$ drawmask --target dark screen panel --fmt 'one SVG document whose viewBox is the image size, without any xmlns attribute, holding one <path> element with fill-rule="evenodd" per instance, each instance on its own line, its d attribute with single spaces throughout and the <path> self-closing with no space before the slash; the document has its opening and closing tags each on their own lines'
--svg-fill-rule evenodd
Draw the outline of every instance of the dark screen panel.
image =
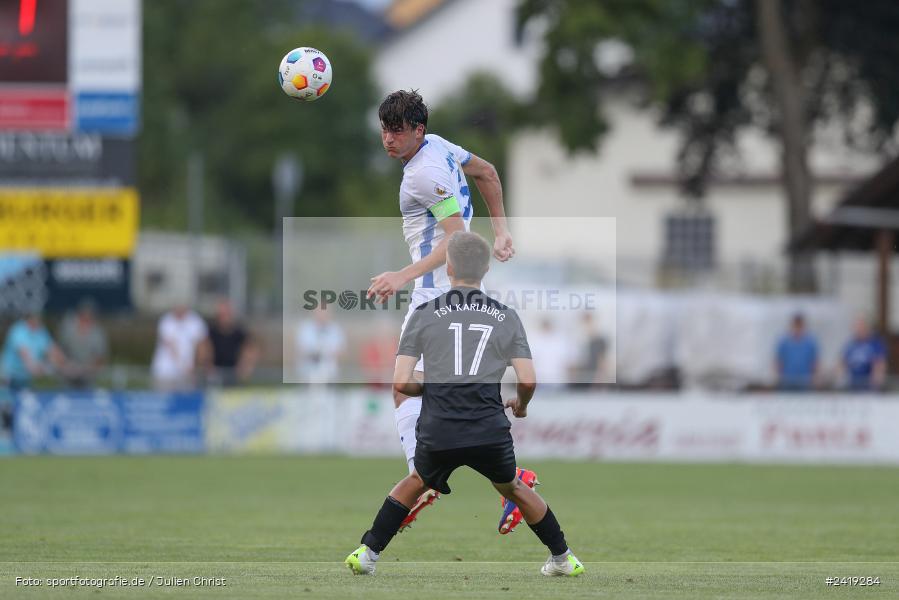
<svg viewBox="0 0 899 600">
<path fill-rule="evenodd" d="M 63 84 L 67 83 L 68 65 L 68 0 L 0 0 L 0 84 L 13 83 L 52 83 Z"/>
</svg>

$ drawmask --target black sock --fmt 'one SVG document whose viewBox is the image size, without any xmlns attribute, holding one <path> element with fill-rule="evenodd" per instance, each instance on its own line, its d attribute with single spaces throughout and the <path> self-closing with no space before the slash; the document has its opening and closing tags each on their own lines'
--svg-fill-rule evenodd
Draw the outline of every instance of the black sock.
<svg viewBox="0 0 899 600">
<path fill-rule="evenodd" d="M 547 505 L 547 511 L 543 519 L 537 523 L 529 526 L 537 536 L 550 550 L 553 555 L 557 556 L 565 553 L 568 549 L 563 533 L 558 522 L 550 508 Z"/>
<path fill-rule="evenodd" d="M 375 518 L 371 529 L 365 532 L 360 543 L 366 544 L 372 551 L 379 553 L 385 549 L 397 532 L 402 522 L 411 510 L 406 507 L 392 497 L 388 496 Z"/>
</svg>

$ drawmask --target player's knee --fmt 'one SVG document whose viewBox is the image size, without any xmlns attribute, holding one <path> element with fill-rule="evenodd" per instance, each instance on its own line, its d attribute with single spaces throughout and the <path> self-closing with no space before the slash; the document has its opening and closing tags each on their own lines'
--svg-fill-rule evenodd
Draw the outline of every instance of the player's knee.
<svg viewBox="0 0 899 600">
<path fill-rule="evenodd" d="M 417 472 L 418 471 L 413 471 L 406 479 L 410 486 L 417 486 L 419 489 L 419 495 L 428 489 L 428 487 Z"/>
</svg>

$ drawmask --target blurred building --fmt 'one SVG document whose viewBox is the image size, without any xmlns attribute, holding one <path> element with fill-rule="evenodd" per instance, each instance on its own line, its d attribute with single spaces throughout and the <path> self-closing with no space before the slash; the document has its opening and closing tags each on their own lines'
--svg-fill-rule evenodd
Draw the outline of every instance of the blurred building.
<svg viewBox="0 0 899 600">
<path fill-rule="evenodd" d="M 596 155 L 569 155 L 549 131 L 528 131 L 515 136 L 507 172 L 508 192 L 514 215 L 532 216 L 609 217 L 617 219 L 619 282 L 643 286 L 673 284 L 682 276 L 688 284 L 711 283 L 714 287 L 744 291 L 781 291 L 784 253 L 788 239 L 787 211 L 779 174 L 779 148 L 759 133 L 738 138 L 739 163 L 731 164 L 727 175 L 712 180 L 706 197 L 699 201 L 686 200 L 680 189 L 676 159 L 678 147 L 677 132 L 657 126 L 657 114 L 636 107 L 636 98 L 630 98 L 626 84 L 621 86 L 618 98 L 608 103 L 605 112 L 612 127 Z M 812 207 L 814 216 L 824 216 L 849 188 L 877 166 L 874 158 L 850 151 L 821 131 L 818 144 L 811 149 L 810 166 L 816 178 Z M 565 201 L 546 204 L 551 196 Z"/>
<path fill-rule="evenodd" d="M 133 259 L 132 291 L 135 307 L 144 313 L 157 314 L 167 311 L 173 306 L 186 303 L 203 313 L 211 314 L 221 297 L 228 297 L 239 314 L 247 309 L 247 277 L 246 252 L 241 244 L 216 236 L 193 236 L 186 234 L 143 231 L 140 236 Z"/>
<path fill-rule="evenodd" d="M 620 284 L 644 287 L 692 287 L 754 293 L 786 292 L 787 209 L 780 178 L 779 147 L 759 132 L 741 135 L 736 144 L 740 153 L 722 167 L 725 174 L 711 181 L 706 197 L 697 203 L 687 199 L 680 190 L 677 162 L 678 138 L 676 131 L 659 127 L 659 115 L 640 106 L 626 75 L 631 53 L 622 44 L 606 43 L 596 53 L 601 69 L 609 78 L 604 111 L 611 128 L 596 154 L 569 155 L 550 130 L 529 130 L 515 135 L 504 172 L 509 213 L 519 217 L 609 217 L 617 220 L 617 279 Z M 396 31 L 380 48 L 373 67 L 383 92 L 412 87 L 418 88 L 429 104 L 436 105 L 476 71 L 486 71 L 498 77 L 518 98 L 529 99 L 536 89 L 541 45 L 539 26 L 528 28 L 518 40 L 515 34 L 515 0 L 397 0 L 385 14 Z M 815 183 L 812 204 L 814 218 L 826 215 L 849 190 L 878 167 L 878 158 L 849 149 L 837 131 L 818 130 L 808 159 Z M 873 311 L 875 259 L 862 253 L 847 253 L 817 260 L 820 287 L 857 311 Z M 558 255 L 557 239 L 541 234 L 544 222 L 534 219 L 531 231 L 519 224 L 516 243 L 523 255 Z M 452 45 L 452 53 L 432 40 L 457 30 L 466 30 L 468 43 Z M 589 235 L 590 224 L 582 219 L 583 235 Z M 453 132 L 437 132 L 451 138 Z"/>
<path fill-rule="evenodd" d="M 539 32 L 530 29 L 520 44 L 516 41 L 514 15 L 517 0 L 397 0 L 385 12 L 385 18 L 395 31 L 379 48 L 373 62 L 374 78 L 385 94 L 398 89 L 418 89 L 430 105 L 437 105 L 442 99 L 457 92 L 472 72 L 485 71 L 495 74 L 512 92 L 522 97 L 532 94 L 536 87 L 539 52 Z"/>
</svg>

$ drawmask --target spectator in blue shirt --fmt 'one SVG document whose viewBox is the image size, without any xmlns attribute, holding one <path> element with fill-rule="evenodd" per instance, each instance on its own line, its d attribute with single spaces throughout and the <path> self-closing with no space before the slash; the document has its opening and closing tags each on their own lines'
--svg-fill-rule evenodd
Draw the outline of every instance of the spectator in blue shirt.
<svg viewBox="0 0 899 600">
<path fill-rule="evenodd" d="M 53 341 L 38 314 L 32 314 L 15 322 L 8 331 L 0 356 L 0 379 L 6 381 L 12 391 L 30 386 L 34 378 L 48 374 L 52 371 L 51 366 L 61 370 L 65 362 L 62 354 Z"/>
<path fill-rule="evenodd" d="M 814 383 L 818 368 L 819 349 L 817 341 L 814 336 L 805 331 L 805 320 L 802 314 L 795 314 L 792 319 L 789 333 L 783 336 L 779 342 L 776 351 L 776 371 L 778 378 L 778 385 L 781 390 L 804 391 L 811 389 Z"/>
<path fill-rule="evenodd" d="M 842 355 L 843 365 L 849 389 L 861 391 L 866 390 L 874 390 L 882 388 L 885 382 L 887 362 L 886 357 L 886 348 L 881 338 L 872 332 L 866 319 L 860 317 L 855 324 L 853 337 L 847 344 Z"/>
</svg>

